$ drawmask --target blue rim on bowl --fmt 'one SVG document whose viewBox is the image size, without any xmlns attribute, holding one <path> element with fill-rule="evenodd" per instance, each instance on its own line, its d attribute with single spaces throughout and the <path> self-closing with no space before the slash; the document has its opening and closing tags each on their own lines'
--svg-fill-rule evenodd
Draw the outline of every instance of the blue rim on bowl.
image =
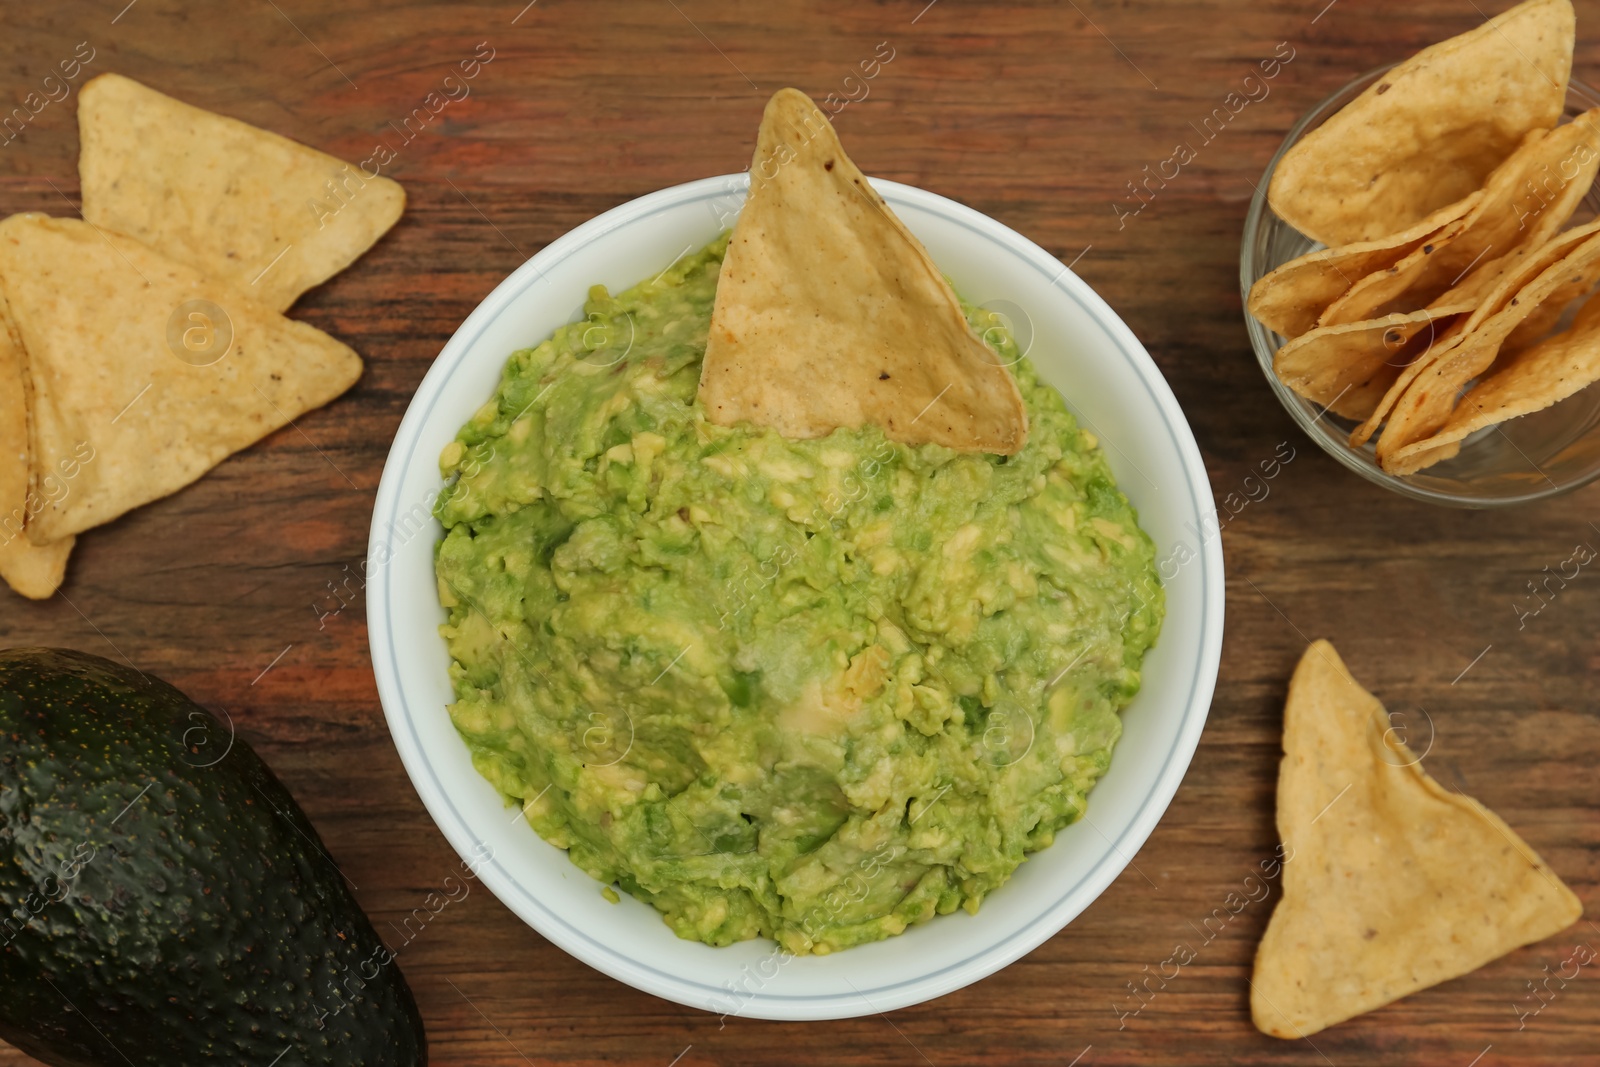
<svg viewBox="0 0 1600 1067">
<path fill-rule="evenodd" d="M 1253 350 L 1275 396 L 1303 431 L 1334 459 L 1364 478 L 1407 497 L 1437 505 L 1470 508 L 1502 507 L 1539 500 L 1577 489 L 1600 477 L 1600 388 L 1587 389 L 1543 411 L 1486 428 L 1463 441 L 1459 456 L 1408 476 L 1395 476 L 1378 467 L 1372 441 L 1353 449 L 1347 440 L 1354 423 L 1293 392 L 1273 372 L 1273 356 L 1286 340 L 1257 321 L 1245 308 L 1244 315 Z M 1289 149 L 1391 68 L 1387 65 L 1355 78 L 1310 110 L 1289 131 L 1257 185 L 1244 226 L 1240 266 L 1241 291 L 1247 303 L 1250 286 L 1283 263 L 1321 247 L 1277 217 L 1266 203 L 1266 193 L 1277 165 Z M 1566 112 L 1570 116 L 1600 105 L 1600 93 L 1577 80 L 1569 81 Z M 1600 191 L 1592 189 L 1578 211 L 1585 216 L 1600 215 Z"/>
<path fill-rule="evenodd" d="M 730 222 L 748 177 L 731 175 L 688 183 L 621 205 L 559 238 L 519 267 L 467 317 L 424 378 L 401 422 L 379 485 L 369 543 L 367 597 L 373 667 L 386 720 L 409 777 L 433 820 L 483 884 L 525 922 L 572 956 L 638 989 L 703 1010 L 762 1018 L 827 1020 L 886 1011 L 938 997 L 986 976 L 1032 950 L 1078 915 L 1121 873 L 1165 812 L 1194 754 L 1208 711 L 1220 662 L 1224 593 L 1214 502 L 1198 446 L 1165 380 L 1131 331 L 1089 287 L 1033 242 L 970 208 L 919 189 L 880 180 L 873 186 L 950 270 L 963 294 L 982 304 L 1009 299 L 1029 307 L 1041 351 L 1032 361 L 1106 444 L 1113 468 L 1163 555 L 1169 614 L 1160 641 L 1147 657 L 1144 689 L 1123 714 L 1125 729 L 1110 769 L 1092 794 L 1088 815 L 1028 861 L 977 915 L 946 915 L 891 939 L 797 962 L 775 960 L 772 943 L 742 942 L 721 949 L 677 939 L 651 908 L 629 898 L 607 904 L 597 884 L 520 819 L 509 819 L 501 798 L 477 772 L 444 707 L 452 698 L 433 569 L 433 548 L 441 533 L 428 508 L 441 485 L 435 456 L 491 391 L 510 352 L 544 337 L 579 305 L 592 282 L 625 287 L 655 260 L 670 261 L 687 243 L 707 241 Z"/>
</svg>

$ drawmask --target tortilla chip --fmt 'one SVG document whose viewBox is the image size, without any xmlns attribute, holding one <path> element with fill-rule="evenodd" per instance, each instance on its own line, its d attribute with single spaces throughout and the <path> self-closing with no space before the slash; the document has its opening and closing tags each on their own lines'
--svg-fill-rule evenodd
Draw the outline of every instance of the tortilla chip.
<svg viewBox="0 0 1600 1067">
<path fill-rule="evenodd" d="M 1433 436 L 1402 449 L 1396 455 L 1396 463 L 1415 471 L 1445 457 L 1437 453 L 1446 445 L 1456 444 L 1478 430 L 1547 408 L 1600 380 L 1600 300 L 1590 299 L 1570 328 L 1522 352 L 1477 384 L 1465 395 L 1443 427 Z"/>
<path fill-rule="evenodd" d="M 1447 441 L 1429 446 L 1425 453 L 1408 455 L 1403 467 L 1394 468 L 1400 473 L 1411 474 L 1425 468 L 1455 457 L 1460 453 L 1460 441 Z"/>
<path fill-rule="evenodd" d="M 80 94 L 82 217 L 98 226 L 135 237 L 165 255 L 232 286 L 273 311 L 285 309 L 304 291 L 341 271 L 372 245 L 399 219 L 406 198 L 399 184 L 260 128 L 185 104 L 120 75 L 106 73 L 87 82 Z"/>
<path fill-rule="evenodd" d="M 1466 320 L 1459 321 L 1426 352 L 1406 367 L 1362 425 L 1352 432 L 1351 445 L 1358 448 L 1365 443 L 1395 408 L 1403 394 L 1421 374 L 1447 355 L 1469 333 L 1478 329 L 1492 316 L 1504 309 L 1519 293 L 1521 288 L 1559 261 L 1589 237 L 1600 232 L 1600 218 L 1585 225 L 1563 232 L 1541 245 L 1519 247 L 1481 283 L 1470 278 L 1441 297 L 1432 305 L 1436 315 L 1441 308 L 1468 305 L 1473 309 Z"/>
<path fill-rule="evenodd" d="M 1424 293 L 1425 299 L 1434 299 L 1485 261 L 1498 260 L 1521 245 L 1536 247 L 1547 241 L 1565 225 L 1593 183 L 1600 160 L 1600 107 L 1548 131 L 1531 132 L 1520 147 L 1488 177 L 1480 203 L 1467 217 L 1463 234 L 1432 265 L 1439 290 Z"/>
<path fill-rule="evenodd" d="M 1592 185 L 1600 159 L 1600 109 L 1594 109 L 1551 132 L 1532 132 L 1522 147 L 1491 176 L 1481 204 L 1468 219 L 1469 233 L 1457 240 L 1440 263 L 1447 268 L 1440 275 L 1456 270 L 1456 262 L 1470 254 L 1472 261 L 1462 264 L 1440 301 L 1482 304 L 1509 274 L 1546 245 L 1567 222 Z"/>
<path fill-rule="evenodd" d="M 1250 1007 L 1256 1027 L 1273 1037 L 1299 1038 L 1475 969 L 1513 950 L 1561 931 L 1581 917 L 1582 904 L 1523 840 L 1483 804 L 1439 786 L 1397 736 L 1382 705 L 1355 681 L 1328 641 L 1315 641 L 1303 655 L 1289 687 L 1277 797 L 1277 826 L 1288 858 L 1283 867 L 1281 895 L 1256 954 Z"/>
<path fill-rule="evenodd" d="M 360 375 L 361 361 L 353 351 L 314 328 L 255 304 L 232 289 L 121 235 L 109 233 L 80 220 L 15 215 L 0 224 L 0 278 L 27 354 L 33 404 L 30 491 L 39 493 L 49 473 L 77 463 L 69 492 L 45 504 L 30 521 L 27 533 L 37 543 L 48 543 L 92 527 L 189 484 L 223 459 L 346 390 Z M 232 346 L 205 367 L 181 357 L 169 338 L 184 329 L 183 304 L 211 301 L 231 324 Z"/>
<path fill-rule="evenodd" d="M 1503 358 L 1523 351 L 1545 338 L 1556 325 L 1573 301 L 1588 295 L 1593 288 L 1596 277 L 1592 272 L 1577 271 L 1572 274 L 1519 323 L 1513 329 L 1500 346 L 1498 358 Z"/>
<path fill-rule="evenodd" d="M 1568 219 L 1590 189 L 1600 165 L 1600 108 L 1595 108 L 1559 128 L 1549 138 L 1556 143 L 1544 154 L 1543 165 L 1527 174 L 1521 192 L 1522 202 L 1516 206 L 1520 222 L 1525 221 L 1524 212 L 1535 212 L 1534 220 L 1526 226 L 1526 244 L 1536 246 L 1550 239 Z M 1554 327 L 1568 304 L 1588 292 L 1581 278 L 1575 277 L 1554 293 L 1511 332 L 1501 349 L 1502 354 L 1516 354 L 1540 340 Z M 1592 222 L 1571 232 L 1595 232 Z"/>
<path fill-rule="evenodd" d="M 1345 294 L 1329 306 L 1318 319 L 1318 326 L 1336 325 L 1372 319 L 1386 312 L 1408 312 L 1425 306 L 1432 297 L 1423 298 L 1418 291 L 1427 286 L 1429 277 L 1438 273 L 1433 267 L 1436 258 L 1444 256 L 1465 231 L 1468 220 L 1461 219 L 1441 229 L 1396 264 L 1360 280 Z M 1415 306 L 1402 308 L 1391 306 L 1408 299 Z"/>
<path fill-rule="evenodd" d="M 1508 335 L 1548 301 L 1569 299 L 1572 294 L 1589 291 L 1600 278 L 1600 234 L 1588 238 L 1517 291 L 1499 311 L 1479 321 L 1461 337 L 1460 342 L 1425 366 L 1395 402 L 1376 447 L 1379 463 L 1396 474 L 1414 471 L 1398 453 L 1403 449 L 1435 433 L 1447 421 L 1455 407 L 1459 392 L 1473 379 L 1490 369 Z"/>
<path fill-rule="evenodd" d="M 1471 310 L 1460 305 L 1440 310 L 1390 315 L 1380 319 L 1318 328 L 1285 344 L 1274 357 L 1274 371 L 1282 382 L 1301 395 L 1346 418 L 1365 419 L 1406 366 L 1444 338 L 1454 317 Z"/>
<path fill-rule="evenodd" d="M 1552 131 L 1531 131 L 1514 154 L 1493 171 L 1472 209 L 1459 221 L 1444 228 L 1394 266 L 1364 278 L 1325 311 L 1317 324 L 1327 325 L 1373 318 L 1386 312 L 1409 312 L 1426 306 L 1449 291 L 1449 302 L 1481 300 L 1493 287 L 1494 280 L 1516 261 L 1509 254 L 1520 246 L 1540 247 L 1567 221 L 1591 185 L 1600 162 L 1600 109 L 1595 109 Z M 1497 266 L 1468 287 L 1461 283 L 1485 261 Z M 1553 323 L 1553 319 L 1538 332 L 1541 336 Z"/>
<path fill-rule="evenodd" d="M 1251 314 L 1269 328 L 1287 338 L 1294 338 L 1314 327 L 1324 311 L 1363 278 L 1393 266 L 1437 234 L 1439 230 L 1467 214 L 1477 205 L 1481 194 L 1474 192 L 1409 228 L 1375 240 L 1316 251 L 1286 263 L 1253 283 L 1246 303 Z"/>
<path fill-rule="evenodd" d="M 1574 44 L 1575 19 L 1570 0 L 1528 0 L 1467 33 L 1425 49 L 1393 69 L 1294 146 L 1279 160 L 1267 196 L 1280 218 L 1312 238 L 1334 247 L 1404 230 L 1437 209 L 1481 187 L 1490 172 L 1512 153 L 1530 130 L 1553 128 L 1563 112 Z"/>
<path fill-rule="evenodd" d="M 1548 264 L 1550 251 L 1572 234 L 1585 227 L 1580 227 L 1548 239 L 1543 244 L 1531 242 L 1519 244 L 1504 256 L 1479 264 L 1441 297 L 1439 301 L 1459 301 L 1481 306 L 1487 304 L 1493 296 L 1507 294 L 1508 278 L 1518 277 L 1524 282 L 1530 276 L 1523 267 L 1537 258 Z"/>
<path fill-rule="evenodd" d="M 36 600 L 50 597 L 63 581 L 66 563 L 74 542 L 70 536 L 47 546 L 34 546 L 25 533 L 30 505 L 29 476 L 28 410 L 25 375 L 25 353 L 11 321 L 4 297 L 0 294 L 0 574 L 16 593 Z M 68 483 L 52 483 L 52 490 L 59 484 L 70 492 Z"/>
<path fill-rule="evenodd" d="M 720 275 L 698 393 L 710 421 L 724 425 L 745 421 L 772 428 L 788 438 L 818 438 L 837 428 L 876 423 L 894 440 L 914 444 L 934 442 L 957 450 L 1015 454 L 1027 440 L 1027 414 L 1012 375 L 966 322 L 958 298 L 923 248 L 845 154 L 831 125 L 810 99 L 796 89 L 783 89 L 767 103 L 752 164 L 750 196 L 736 224 Z"/>
</svg>

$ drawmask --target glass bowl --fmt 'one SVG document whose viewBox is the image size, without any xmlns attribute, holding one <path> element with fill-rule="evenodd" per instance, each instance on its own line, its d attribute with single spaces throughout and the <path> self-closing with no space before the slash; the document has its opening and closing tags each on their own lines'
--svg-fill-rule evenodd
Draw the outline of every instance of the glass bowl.
<svg viewBox="0 0 1600 1067">
<path fill-rule="evenodd" d="M 1356 424 L 1295 393 L 1280 381 L 1272 367 L 1274 353 L 1287 340 L 1255 319 L 1246 308 L 1244 313 L 1252 347 L 1273 392 L 1294 420 L 1328 454 L 1358 475 L 1410 498 L 1445 506 L 1482 508 L 1506 506 L 1540 499 L 1577 489 L 1600 475 L 1600 386 L 1585 389 L 1547 409 L 1480 430 L 1462 441 L 1459 455 L 1410 475 L 1396 476 L 1379 468 L 1372 441 L 1353 449 L 1347 438 Z M 1279 162 L 1292 145 L 1321 124 L 1391 68 L 1386 66 L 1356 78 L 1314 107 L 1291 128 L 1258 184 L 1244 225 L 1239 284 L 1246 300 L 1254 282 L 1289 260 L 1322 247 L 1279 218 L 1266 203 L 1266 192 Z M 1600 105 L 1600 92 L 1575 80 L 1568 85 L 1566 113 L 1568 118 Z M 1575 223 L 1600 215 L 1600 186 L 1598 182 L 1575 212 Z"/>
</svg>

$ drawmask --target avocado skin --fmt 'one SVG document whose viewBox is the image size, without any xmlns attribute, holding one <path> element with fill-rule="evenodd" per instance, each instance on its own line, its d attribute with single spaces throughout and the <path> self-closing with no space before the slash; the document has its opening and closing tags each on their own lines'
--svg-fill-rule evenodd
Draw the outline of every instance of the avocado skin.
<svg viewBox="0 0 1600 1067">
<path fill-rule="evenodd" d="M 58 1067 L 172 1067 L 177 1064 L 425 1066 L 427 1038 L 410 989 L 301 809 L 263 761 L 228 727 L 167 683 L 102 658 L 67 650 L 27 648 L 0 653 L 0 1038 Z"/>
</svg>

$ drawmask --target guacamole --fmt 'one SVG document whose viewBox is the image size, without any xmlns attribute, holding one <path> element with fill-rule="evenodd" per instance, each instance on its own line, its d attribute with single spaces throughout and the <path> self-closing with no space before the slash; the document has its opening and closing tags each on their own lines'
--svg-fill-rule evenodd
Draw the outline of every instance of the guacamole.
<svg viewBox="0 0 1600 1067">
<path fill-rule="evenodd" d="M 479 771 L 582 870 L 658 908 L 677 935 L 718 945 L 765 935 L 795 953 L 823 953 L 883 938 L 960 906 L 973 912 L 1025 859 L 1080 816 L 1121 732 L 1119 712 L 1139 689 L 1141 660 L 1158 635 L 1164 604 L 1152 546 L 1099 450 L 988 312 L 968 306 L 968 318 L 1015 374 L 1032 424 L 1025 448 L 1010 457 L 894 443 L 872 425 L 794 441 L 767 429 L 709 424 L 695 398 L 726 237 L 618 296 L 593 288 L 582 319 L 510 357 L 496 392 L 444 451 L 437 571 L 456 697 L 449 712 Z"/>
</svg>

